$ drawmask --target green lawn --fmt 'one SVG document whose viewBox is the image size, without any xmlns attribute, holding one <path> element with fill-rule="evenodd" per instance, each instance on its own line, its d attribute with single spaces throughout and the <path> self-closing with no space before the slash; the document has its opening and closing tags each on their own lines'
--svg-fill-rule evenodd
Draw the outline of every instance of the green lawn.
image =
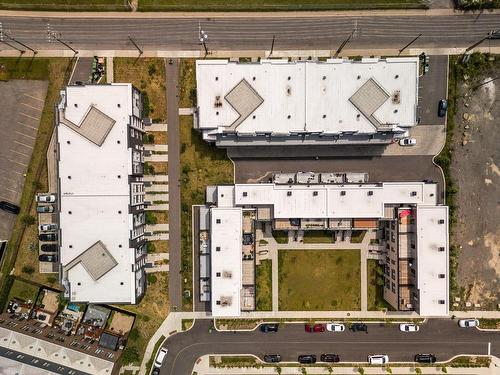
<svg viewBox="0 0 500 375">
<path fill-rule="evenodd" d="M 361 243 L 363 240 L 366 233 L 366 231 L 354 230 L 356 231 L 352 231 L 351 238 L 351 243 Z"/>
<path fill-rule="evenodd" d="M 0 1 L 0 9 L 25 10 L 35 10 L 76 11 L 126 11 L 130 10 L 128 3 L 123 0 L 15 0 L 5 1 Z"/>
<path fill-rule="evenodd" d="M 287 244 L 288 242 L 288 231 L 284 231 L 276 230 L 271 232 L 273 233 L 272 234 L 277 243 L 282 244 Z"/>
<path fill-rule="evenodd" d="M 360 250 L 279 250 L 279 309 L 285 311 L 291 311 L 312 310 L 316 311 L 335 310 L 360 310 Z"/>
<path fill-rule="evenodd" d="M 328 231 L 309 230 L 304 232 L 303 241 L 305 243 L 332 243 L 333 241 L 332 232 Z"/>
<path fill-rule="evenodd" d="M 194 107 L 196 104 L 196 70 L 195 59 L 182 59 L 179 66 L 179 81 L 183 83 L 179 88 L 179 107 L 181 108 Z"/>
<path fill-rule="evenodd" d="M 192 295 L 192 233 L 191 222 L 192 204 L 205 204 L 205 189 L 208 185 L 233 183 L 233 165 L 226 155 L 225 151 L 207 143 L 202 139 L 201 134 L 192 127 L 192 116 L 180 116 L 181 166 L 181 253 L 182 259 L 181 272 L 182 280 L 187 279 L 182 288 L 191 290 Z M 186 311 L 192 310 L 192 298 L 193 297 L 183 299 L 183 306 Z"/>
<path fill-rule="evenodd" d="M 262 260 L 258 266 L 256 266 L 256 310 L 261 311 L 272 311 L 272 260 Z"/>
<path fill-rule="evenodd" d="M 35 302 L 40 288 L 33 284 L 17 279 L 15 279 L 9 292 L 8 301 L 15 297 L 25 302 L 29 300 Z"/>
<path fill-rule="evenodd" d="M 253 11 L 276 11 L 341 10 L 357 9 L 422 8 L 426 6 L 421 1 L 417 0 L 299 0 L 249 0 L 245 1 L 209 0 L 202 1 L 196 0 L 139 0 L 139 11 Z"/>
<path fill-rule="evenodd" d="M 367 280 L 368 286 L 367 290 L 368 294 L 367 299 L 367 306 L 369 311 L 373 311 L 380 310 L 386 308 L 392 310 L 392 307 L 385 301 L 383 296 L 384 280 L 383 266 L 379 265 L 377 261 L 372 259 L 367 259 Z"/>
</svg>

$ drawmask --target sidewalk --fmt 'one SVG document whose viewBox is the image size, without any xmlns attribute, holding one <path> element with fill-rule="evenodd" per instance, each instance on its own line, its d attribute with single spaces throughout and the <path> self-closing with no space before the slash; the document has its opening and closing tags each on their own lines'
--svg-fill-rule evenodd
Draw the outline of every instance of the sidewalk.
<svg viewBox="0 0 500 375">
<path fill-rule="evenodd" d="M 209 355 L 200 358 L 194 367 L 194 371 L 199 375 L 207 375 L 226 374 L 243 375 L 247 374 L 258 375 L 267 375 L 276 374 L 276 367 L 267 367 L 257 368 L 253 367 L 217 368 L 211 368 L 209 365 Z M 443 373 L 440 367 L 422 367 L 416 366 L 394 367 L 389 364 L 390 372 L 385 370 L 384 367 L 363 367 L 365 374 L 412 374 L 416 373 L 415 367 L 419 368 L 423 374 L 430 374 Z M 495 375 L 499 373 L 500 362 L 497 357 L 493 357 L 492 362 L 489 368 L 470 368 L 446 367 L 446 373 L 451 374 Z M 359 374 L 359 367 L 343 367 L 335 365 L 331 367 L 334 374 Z M 296 367 L 281 367 L 281 374 L 303 374 L 301 365 Z M 306 367 L 307 374 L 329 374 L 328 367 Z"/>
</svg>

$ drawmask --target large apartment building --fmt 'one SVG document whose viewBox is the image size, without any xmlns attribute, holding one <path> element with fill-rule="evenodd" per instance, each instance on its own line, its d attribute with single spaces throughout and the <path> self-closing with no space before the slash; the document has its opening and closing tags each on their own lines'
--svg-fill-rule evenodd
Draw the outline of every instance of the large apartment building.
<svg viewBox="0 0 500 375">
<path fill-rule="evenodd" d="M 417 57 L 398 58 L 364 58 L 359 61 L 335 58 L 324 61 L 290 61 L 286 59 L 264 59 L 254 63 L 242 63 L 225 60 L 197 60 L 196 65 L 197 93 L 197 106 L 194 127 L 201 131 L 205 140 L 222 147 L 254 145 L 290 145 L 385 144 L 403 136 L 407 130 L 417 124 L 419 61 Z"/>
<path fill-rule="evenodd" d="M 321 178 L 311 173 L 302 183 L 297 183 L 293 177 L 280 183 L 244 184 L 213 186 L 207 187 L 207 206 L 199 208 L 199 233 L 200 261 L 199 300 L 206 302 L 210 301 L 212 314 L 216 316 L 239 316 L 242 312 L 255 310 L 255 274 L 256 260 L 260 255 L 256 244 L 264 238 L 261 233 L 279 230 L 297 234 L 313 230 L 330 231 L 333 236 L 342 237 L 354 230 L 376 231 L 376 243 L 368 243 L 361 250 L 384 266 L 384 298 L 394 309 L 402 311 L 414 311 L 424 316 L 448 316 L 449 293 L 448 250 L 448 207 L 439 204 L 437 183 L 427 182 L 346 183 L 345 179 L 334 174 L 322 174 Z M 322 183 L 336 180 L 343 182 Z"/>
<path fill-rule="evenodd" d="M 142 104 L 141 93 L 130 84 L 113 84 L 109 85 L 83 85 L 69 86 L 62 91 L 56 119 L 59 203 L 60 265 L 60 276 L 66 297 L 75 302 L 113 303 L 136 304 L 146 290 L 146 279 L 144 270 L 146 254 L 143 169 L 143 141 L 144 125 L 142 121 Z"/>
</svg>

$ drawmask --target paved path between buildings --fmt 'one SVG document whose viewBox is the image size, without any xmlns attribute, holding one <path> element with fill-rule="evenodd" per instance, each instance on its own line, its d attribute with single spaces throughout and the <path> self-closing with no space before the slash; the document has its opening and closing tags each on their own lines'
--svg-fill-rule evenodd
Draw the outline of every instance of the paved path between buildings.
<svg viewBox="0 0 500 375">
<path fill-rule="evenodd" d="M 147 162 L 168 162 L 168 154 L 150 154 L 152 155 L 148 155 L 144 156 L 144 160 Z"/>
<path fill-rule="evenodd" d="M 158 152 L 168 152 L 168 145 L 160 144 L 144 144 L 144 150 Z M 167 131 L 166 126 L 164 130 L 163 129 L 160 131 Z"/>
<path fill-rule="evenodd" d="M 164 201 L 168 202 L 169 198 L 169 197 L 168 193 L 162 193 L 154 194 L 146 193 L 145 196 L 145 200 L 148 201 L 152 202 L 159 201 Z"/>
<path fill-rule="evenodd" d="M 181 266 L 181 227 L 180 186 L 180 138 L 178 110 L 178 60 L 174 59 L 171 64 L 165 62 L 166 66 L 166 84 L 167 106 L 168 139 L 169 159 L 168 167 L 169 183 L 169 194 L 170 198 L 169 203 L 170 240 L 169 247 L 170 256 L 169 265 L 170 270 L 169 275 L 169 300 L 171 308 L 174 311 L 182 309 L 182 301 Z"/>
<path fill-rule="evenodd" d="M 114 68 L 113 57 L 107 57 L 106 60 L 106 83 L 113 83 L 114 81 Z"/>
<path fill-rule="evenodd" d="M 144 175 L 143 179 L 145 180 L 143 181 L 160 182 L 168 182 L 168 175 Z"/>
<path fill-rule="evenodd" d="M 160 224 L 146 224 L 145 227 L 145 231 L 148 232 L 154 232 L 152 233 L 159 232 L 168 232 L 169 230 L 169 224 L 167 223 L 164 223 Z"/>
<path fill-rule="evenodd" d="M 148 193 L 164 193 L 169 191 L 168 186 L 169 185 L 161 184 L 153 184 L 150 186 L 145 186 L 145 192 Z"/>
<path fill-rule="evenodd" d="M 154 123 L 150 125 L 147 125 L 145 128 L 146 131 L 167 131 L 168 129 L 168 125 L 166 124 L 162 124 Z"/>
<path fill-rule="evenodd" d="M 153 204 L 145 207 L 145 211 L 165 211 L 169 210 L 169 205 L 168 203 L 165 203 L 161 204 Z"/>
</svg>

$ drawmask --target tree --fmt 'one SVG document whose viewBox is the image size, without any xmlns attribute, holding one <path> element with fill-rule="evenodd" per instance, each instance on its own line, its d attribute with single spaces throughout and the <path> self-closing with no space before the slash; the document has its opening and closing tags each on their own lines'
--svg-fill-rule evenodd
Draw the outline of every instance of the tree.
<svg viewBox="0 0 500 375">
<path fill-rule="evenodd" d="M 140 361 L 140 355 L 136 348 L 134 347 L 126 347 L 122 354 L 122 363 L 125 365 Z"/>
<path fill-rule="evenodd" d="M 415 371 L 417 374 L 421 374 L 422 372 L 423 371 L 419 368 L 417 367 L 416 366 Z"/>
<path fill-rule="evenodd" d="M 358 367 L 358 372 L 362 375 L 366 372 L 365 371 L 364 368 L 360 367 Z"/>
<path fill-rule="evenodd" d="M 30 275 L 34 273 L 35 271 L 35 269 L 31 266 L 23 266 L 22 268 L 22 272 L 27 274 Z"/>
<path fill-rule="evenodd" d="M 277 374 L 281 374 L 282 372 L 282 368 L 280 366 L 276 366 L 275 369 L 275 370 Z"/>
</svg>

